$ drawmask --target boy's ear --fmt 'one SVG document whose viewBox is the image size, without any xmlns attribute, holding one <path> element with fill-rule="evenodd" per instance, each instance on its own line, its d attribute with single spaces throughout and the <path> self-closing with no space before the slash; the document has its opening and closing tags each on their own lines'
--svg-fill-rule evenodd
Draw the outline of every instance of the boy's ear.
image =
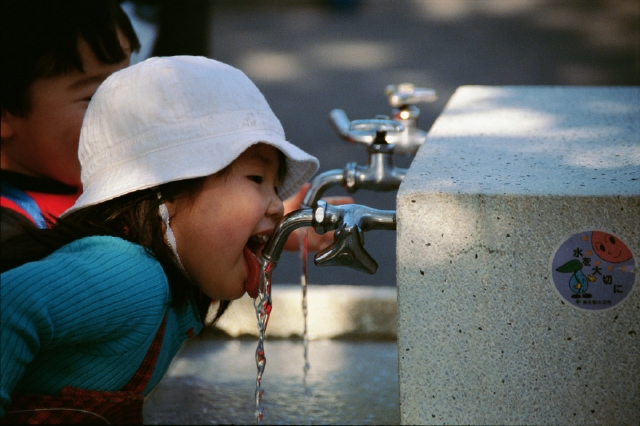
<svg viewBox="0 0 640 426">
<path fill-rule="evenodd" d="M 12 125 L 11 114 L 7 111 L 5 109 L 1 109 L 0 122 L 0 139 L 6 139 L 10 138 L 14 136 L 14 129 Z"/>
</svg>

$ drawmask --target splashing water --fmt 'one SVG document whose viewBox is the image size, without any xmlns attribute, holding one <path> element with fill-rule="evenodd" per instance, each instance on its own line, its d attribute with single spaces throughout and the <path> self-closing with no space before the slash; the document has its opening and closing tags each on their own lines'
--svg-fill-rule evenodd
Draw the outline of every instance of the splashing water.
<svg viewBox="0 0 640 426">
<path fill-rule="evenodd" d="M 308 253 L 308 236 L 309 228 L 300 229 L 299 237 L 301 265 L 301 280 L 302 296 L 303 328 L 304 365 L 303 370 L 304 375 L 303 378 L 303 382 L 305 393 L 308 393 L 307 378 L 310 367 L 308 352 L 309 346 L 307 319 L 308 315 L 307 304 L 307 275 Z"/>
<path fill-rule="evenodd" d="M 266 360 L 264 348 L 265 334 L 272 307 L 271 290 L 271 284 L 273 271 L 275 263 L 267 261 L 263 261 L 258 297 L 254 301 L 254 306 L 256 314 L 259 336 L 259 340 L 255 355 L 257 368 L 257 373 L 255 395 L 255 414 L 257 423 L 261 423 L 263 416 L 263 410 L 262 397 L 264 392 L 261 385 L 262 378 L 266 364 Z"/>
</svg>

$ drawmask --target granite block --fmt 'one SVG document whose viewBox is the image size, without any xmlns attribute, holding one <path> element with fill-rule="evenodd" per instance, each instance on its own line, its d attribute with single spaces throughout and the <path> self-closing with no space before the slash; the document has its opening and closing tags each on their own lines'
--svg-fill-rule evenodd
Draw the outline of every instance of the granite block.
<svg viewBox="0 0 640 426">
<path fill-rule="evenodd" d="M 398 229 L 397 259 L 399 376 L 402 424 L 638 424 L 640 420 L 640 294 L 636 268 L 640 251 L 640 87 L 496 87 L 466 86 L 458 89 L 430 131 L 401 186 L 397 201 Z M 564 283 L 553 278 L 552 263 L 559 259 L 562 242 L 581 233 L 594 245 L 576 258 L 594 292 L 576 300 L 559 292 Z M 598 259 L 594 230 L 625 243 L 633 257 L 623 263 L 607 262 L 607 254 Z M 590 261 L 619 270 L 626 281 L 616 288 L 596 273 Z M 626 292 L 610 307 L 598 291 Z"/>
</svg>

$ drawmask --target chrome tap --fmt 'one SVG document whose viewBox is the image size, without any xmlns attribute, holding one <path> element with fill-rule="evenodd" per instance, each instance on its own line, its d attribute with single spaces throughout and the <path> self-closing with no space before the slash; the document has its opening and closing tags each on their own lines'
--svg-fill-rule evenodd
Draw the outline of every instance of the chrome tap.
<svg viewBox="0 0 640 426">
<path fill-rule="evenodd" d="M 403 130 L 388 134 L 386 141 L 394 146 L 394 153 L 399 154 L 415 154 L 426 138 L 427 133 L 417 127 L 417 121 L 421 112 L 414 104 L 434 102 L 437 98 L 436 93 L 433 89 L 417 88 L 411 83 L 403 83 L 398 85 L 388 85 L 385 90 L 385 94 L 388 98 L 389 104 L 393 107 L 391 119 L 403 125 Z M 330 114 L 330 122 L 339 135 L 348 142 L 369 144 L 373 142 L 373 136 L 354 132 L 350 128 L 350 122 L 345 112 L 340 109 L 333 109 Z M 388 119 L 390 117 L 380 116 Z"/>
<path fill-rule="evenodd" d="M 387 142 L 390 135 L 402 132 L 404 128 L 398 121 L 381 118 L 349 121 L 344 111 L 334 109 L 331 113 L 331 120 L 338 131 L 348 142 L 366 144 L 370 163 L 366 166 L 360 166 L 355 162 L 349 162 L 343 170 L 336 169 L 327 171 L 314 178 L 303 202 L 304 206 L 314 206 L 326 190 L 333 186 L 342 185 L 349 193 L 353 193 L 360 189 L 364 189 L 380 191 L 390 191 L 398 188 L 407 170 L 395 166 L 393 161 L 394 145 Z"/>
<path fill-rule="evenodd" d="M 274 264 L 278 261 L 287 239 L 292 231 L 301 227 L 311 227 L 319 234 L 334 230 L 335 234 L 333 243 L 315 255 L 314 261 L 317 266 L 345 266 L 371 274 L 375 273 L 378 267 L 377 263 L 364 248 L 364 232 L 376 229 L 383 230 L 396 230 L 396 216 L 395 211 L 373 209 L 362 205 L 352 204 L 338 206 L 328 205 L 324 200 L 318 200 L 315 208 L 304 208 L 290 213 L 281 220 L 274 233 L 267 242 L 262 254 L 264 259 Z"/>
<path fill-rule="evenodd" d="M 391 117 L 404 125 L 404 131 L 387 140 L 395 145 L 395 152 L 398 154 L 415 154 L 426 138 L 427 132 L 418 128 L 417 123 L 420 114 L 420 110 L 414 105 L 418 103 L 429 103 L 437 100 L 437 96 L 435 90 L 426 88 L 418 88 L 409 83 L 404 83 L 397 85 L 388 85 L 385 90 L 385 94 L 388 98 L 389 103 L 393 108 Z"/>
</svg>

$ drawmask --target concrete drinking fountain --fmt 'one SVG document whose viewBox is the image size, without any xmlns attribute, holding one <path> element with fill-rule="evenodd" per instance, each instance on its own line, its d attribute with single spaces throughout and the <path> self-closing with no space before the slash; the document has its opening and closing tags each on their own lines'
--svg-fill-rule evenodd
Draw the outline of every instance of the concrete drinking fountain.
<svg viewBox="0 0 640 426">
<path fill-rule="evenodd" d="M 636 425 L 640 423 L 640 293 L 637 289 L 637 264 L 640 253 L 640 87 L 459 87 L 431 129 L 400 188 L 397 200 L 398 353 L 401 418 L 402 424 L 615 424 Z"/>
</svg>

